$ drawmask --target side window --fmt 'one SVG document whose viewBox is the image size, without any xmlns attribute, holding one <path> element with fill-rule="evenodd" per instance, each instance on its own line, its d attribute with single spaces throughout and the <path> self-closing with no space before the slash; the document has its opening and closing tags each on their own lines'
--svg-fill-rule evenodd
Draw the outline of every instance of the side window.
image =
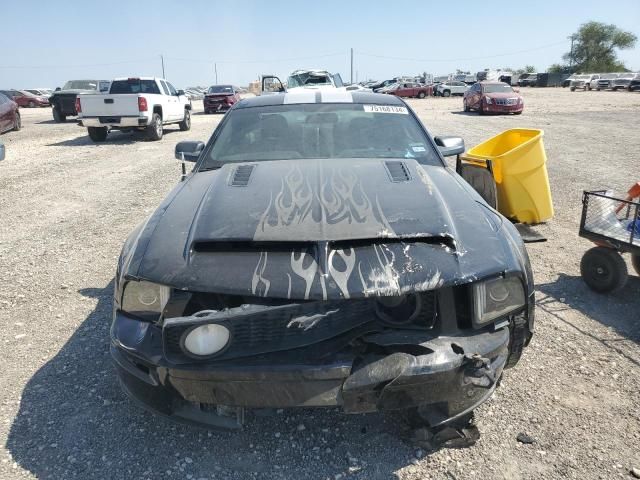
<svg viewBox="0 0 640 480">
<path fill-rule="evenodd" d="M 167 81 L 167 86 L 169 90 L 171 95 L 177 95 L 177 92 L 173 86 L 168 82 Z"/>
<path fill-rule="evenodd" d="M 341 74 L 334 74 L 333 76 L 334 82 L 336 87 L 343 87 L 344 85 L 343 81 L 340 75 Z"/>
<path fill-rule="evenodd" d="M 2 94 L 0 92 L 0 105 L 4 104 L 6 101 L 6 97 Z"/>
<path fill-rule="evenodd" d="M 170 95 L 170 94 L 169 90 L 165 81 L 161 80 L 160 79 L 160 83 L 162 87 L 163 91 L 165 95 Z"/>
<path fill-rule="evenodd" d="M 108 92 L 110 87 L 110 81 L 99 81 L 99 89 L 98 87 L 99 92 Z"/>
</svg>

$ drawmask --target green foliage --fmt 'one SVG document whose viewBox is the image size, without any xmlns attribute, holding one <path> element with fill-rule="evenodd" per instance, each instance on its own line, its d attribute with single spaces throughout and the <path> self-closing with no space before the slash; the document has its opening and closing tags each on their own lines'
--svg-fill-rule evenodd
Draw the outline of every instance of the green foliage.
<svg viewBox="0 0 640 480">
<path fill-rule="evenodd" d="M 570 68 L 568 65 L 558 64 L 557 63 L 550 66 L 547 71 L 549 73 L 572 73 Z"/>
<path fill-rule="evenodd" d="M 562 58 L 572 66 L 571 70 L 575 72 L 612 72 L 627 71 L 626 67 L 617 57 L 616 51 L 634 47 L 638 37 L 634 34 L 620 29 L 614 25 L 592 21 L 581 25 L 578 31 L 573 35 L 574 43 L 572 52 L 565 53 Z"/>
<path fill-rule="evenodd" d="M 518 74 L 529 73 L 536 73 L 537 71 L 535 67 L 530 65 L 526 65 L 524 68 L 517 69 L 514 73 Z"/>
</svg>

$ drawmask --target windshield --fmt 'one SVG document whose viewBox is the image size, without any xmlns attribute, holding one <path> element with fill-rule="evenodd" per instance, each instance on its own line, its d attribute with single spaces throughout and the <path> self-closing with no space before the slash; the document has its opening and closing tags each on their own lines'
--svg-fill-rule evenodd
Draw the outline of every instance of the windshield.
<svg viewBox="0 0 640 480">
<path fill-rule="evenodd" d="M 219 134 L 201 166 L 201 170 L 217 168 L 226 163 L 275 160 L 336 158 L 414 158 L 423 164 L 442 165 L 440 158 L 417 121 L 404 106 L 367 105 L 359 104 L 296 104 L 235 109 L 230 112 L 221 126 Z"/>
<path fill-rule="evenodd" d="M 66 82 L 62 89 L 63 90 L 97 90 L 97 81 L 91 80 L 75 80 Z"/>
<path fill-rule="evenodd" d="M 618 74 L 605 74 L 600 77 L 603 79 L 613 79 L 618 77 Z"/>
<path fill-rule="evenodd" d="M 207 93 L 212 94 L 226 93 L 230 94 L 233 93 L 233 89 L 231 85 L 214 85 L 216 86 L 212 86 L 208 89 Z"/>
<path fill-rule="evenodd" d="M 506 84 L 486 84 L 483 89 L 485 94 L 486 93 L 512 93 L 513 91 L 512 87 Z"/>
<path fill-rule="evenodd" d="M 589 75 L 579 75 L 572 78 L 579 80 L 587 80 L 591 78 L 591 76 Z"/>
<path fill-rule="evenodd" d="M 292 75 L 288 77 L 287 83 L 287 87 L 290 88 L 300 87 L 312 85 L 332 85 L 331 79 L 329 74 L 325 72 L 300 72 Z"/>
<path fill-rule="evenodd" d="M 160 94 L 160 91 L 155 80 L 143 80 L 135 78 L 124 80 L 116 80 L 111 84 L 110 91 L 111 94 Z"/>
</svg>

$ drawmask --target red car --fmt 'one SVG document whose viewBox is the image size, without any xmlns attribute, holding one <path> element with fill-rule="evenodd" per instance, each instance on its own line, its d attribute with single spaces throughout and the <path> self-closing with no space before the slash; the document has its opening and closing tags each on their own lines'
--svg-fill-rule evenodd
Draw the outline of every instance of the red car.
<svg viewBox="0 0 640 480">
<path fill-rule="evenodd" d="M 21 126 L 21 119 L 17 104 L 9 98 L 1 93 L 0 94 L 0 134 L 12 130 L 20 130 Z"/>
<path fill-rule="evenodd" d="M 216 85 L 209 87 L 203 99 L 204 110 L 206 114 L 228 110 L 230 108 L 241 99 L 238 88 L 231 85 Z"/>
<path fill-rule="evenodd" d="M 400 83 L 388 89 L 385 93 L 402 97 L 411 97 L 424 98 L 433 95 L 433 86 L 429 85 L 424 85 L 417 83 Z"/>
<path fill-rule="evenodd" d="M 521 114 L 524 107 L 524 102 L 522 96 L 508 84 L 501 82 L 479 82 L 472 85 L 465 93 L 463 97 L 463 103 L 464 111 L 477 110 L 480 114 L 495 113 L 508 113 Z"/>
<path fill-rule="evenodd" d="M 31 107 L 29 108 L 38 107 L 49 106 L 49 102 L 48 98 L 34 95 L 30 92 L 14 90 L 0 90 L 0 94 L 1 93 L 10 98 L 21 107 Z"/>
</svg>

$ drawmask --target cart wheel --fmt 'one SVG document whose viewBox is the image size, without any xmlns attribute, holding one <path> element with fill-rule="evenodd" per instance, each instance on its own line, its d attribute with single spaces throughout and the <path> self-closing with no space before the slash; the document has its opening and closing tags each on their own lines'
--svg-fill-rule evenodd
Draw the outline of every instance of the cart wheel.
<svg viewBox="0 0 640 480">
<path fill-rule="evenodd" d="M 462 178 L 468 182 L 493 209 L 498 209 L 497 189 L 495 181 L 491 173 L 488 169 L 483 167 L 469 164 L 462 164 L 460 171 Z"/>
<path fill-rule="evenodd" d="M 580 267 L 582 277 L 586 284 L 593 290 L 600 293 L 614 292 L 621 289 L 626 283 L 628 276 L 627 266 L 621 255 L 614 249 L 603 247 L 594 247 L 587 251 L 583 256 Z"/>
<path fill-rule="evenodd" d="M 639 276 L 640 274 L 640 254 L 635 254 L 631 256 L 632 262 L 633 267 L 635 271 Z"/>
</svg>

